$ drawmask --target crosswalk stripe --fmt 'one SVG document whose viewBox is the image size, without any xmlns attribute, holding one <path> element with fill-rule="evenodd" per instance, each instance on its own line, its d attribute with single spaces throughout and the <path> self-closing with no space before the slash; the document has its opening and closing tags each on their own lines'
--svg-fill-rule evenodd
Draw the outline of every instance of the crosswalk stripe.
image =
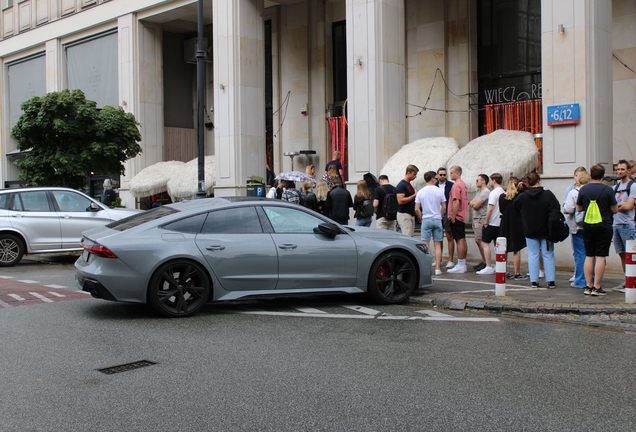
<svg viewBox="0 0 636 432">
<path fill-rule="evenodd" d="M 31 284 L 39 284 L 39 282 L 38 281 L 28 280 L 16 280 L 19 282 Z"/>
<path fill-rule="evenodd" d="M 310 307 L 294 307 L 294 309 L 304 313 L 305 313 L 326 314 L 327 312 L 314 308 Z"/>
<path fill-rule="evenodd" d="M 13 279 L 15 278 L 11 276 L 1 275 L 0 275 L 0 279 Z"/>
<path fill-rule="evenodd" d="M 68 287 L 59 285 L 53 284 L 50 285 L 44 285 L 44 286 L 57 289 L 65 289 Z"/>
<path fill-rule="evenodd" d="M 348 309 L 352 310 L 368 315 L 376 316 L 382 314 L 382 312 L 376 310 L 361 306 L 353 305 L 341 305 L 344 307 Z"/>
<path fill-rule="evenodd" d="M 7 295 L 15 299 L 16 300 L 21 301 L 25 301 L 26 299 L 16 294 L 9 294 Z"/>
<path fill-rule="evenodd" d="M 48 292 L 48 293 L 57 297 L 66 297 L 65 295 L 57 293 L 58 292 Z"/>
<path fill-rule="evenodd" d="M 51 303 L 54 301 L 38 293 L 34 292 L 30 292 L 28 293 L 32 295 L 35 297 L 40 299 L 45 302 L 50 303 Z"/>
<path fill-rule="evenodd" d="M 6 308 L 12 307 L 11 306 L 11 305 L 2 301 L 1 299 L 0 301 L 0 306 Z"/>
</svg>

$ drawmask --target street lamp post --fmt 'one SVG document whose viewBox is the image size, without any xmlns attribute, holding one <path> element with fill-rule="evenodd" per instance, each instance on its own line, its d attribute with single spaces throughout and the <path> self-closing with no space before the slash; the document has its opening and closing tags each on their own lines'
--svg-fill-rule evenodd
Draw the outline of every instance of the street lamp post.
<svg viewBox="0 0 636 432">
<path fill-rule="evenodd" d="M 205 91 L 204 87 L 205 83 L 205 54 L 203 42 L 204 34 L 203 11 L 203 0 L 198 0 L 198 21 L 197 50 L 196 54 L 197 64 L 197 133 L 198 157 L 198 180 L 197 199 L 201 199 L 206 197 L 205 188 L 205 171 L 204 167 L 205 149 L 204 124 L 204 112 L 205 108 L 204 99 Z"/>
</svg>

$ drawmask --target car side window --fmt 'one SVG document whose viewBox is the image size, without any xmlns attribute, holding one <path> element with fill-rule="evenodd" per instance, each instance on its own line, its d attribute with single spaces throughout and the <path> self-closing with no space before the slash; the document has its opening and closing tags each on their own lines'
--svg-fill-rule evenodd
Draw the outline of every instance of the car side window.
<svg viewBox="0 0 636 432">
<path fill-rule="evenodd" d="M 65 191 L 53 191 L 53 194 L 61 212 L 83 212 L 90 211 L 90 207 L 91 201 L 87 198 L 79 194 L 73 192 Z"/>
<path fill-rule="evenodd" d="M 196 215 L 178 220 L 167 224 L 161 227 L 164 229 L 177 232 L 186 233 L 196 234 L 200 232 L 208 214 L 204 213 L 202 214 Z"/>
<path fill-rule="evenodd" d="M 284 207 L 263 207 L 264 210 L 273 228 L 275 233 L 314 233 L 313 229 L 323 223 L 324 221 L 309 214 L 303 211 Z"/>
<path fill-rule="evenodd" d="M 30 192 L 24 192 L 16 193 L 14 201 L 11 210 L 17 211 L 34 212 L 47 212 L 51 211 L 46 192 L 44 191 L 32 191 Z"/>
<path fill-rule="evenodd" d="M 245 234 L 262 233 L 263 231 L 255 208 L 251 206 L 246 207 L 238 207 L 214 211 L 209 212 L 202 230 L 202 234 Z"/>
<path fill-rule="evenodd" d="M 0 210 L 7 210 L 8 208 L 9 197 L 11 196 L 10 194 L 6 193 L 4 194 L 0 194 Z"/>
</svg>

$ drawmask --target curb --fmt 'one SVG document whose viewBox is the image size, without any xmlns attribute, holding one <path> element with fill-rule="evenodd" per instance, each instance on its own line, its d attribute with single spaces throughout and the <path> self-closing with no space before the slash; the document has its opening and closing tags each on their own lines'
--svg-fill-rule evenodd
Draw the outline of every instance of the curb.
<svg viewBox="0 0 636 432">
<path fill-rule="evenodd" d="M 489 301 L 459 299 L 439 297 L 411 296 L 408 303 L 455 310 L 483 310 L 495 312 L 509 312 L 526 313 L 549 314 L 575 314 L 582 315 L 605 314 L 636 314 L 636 305 L 583 305 L 556 303 L 528 302 L 519 302 L 507 301 L 504 299 L 493 302 Z"/>
</svg>

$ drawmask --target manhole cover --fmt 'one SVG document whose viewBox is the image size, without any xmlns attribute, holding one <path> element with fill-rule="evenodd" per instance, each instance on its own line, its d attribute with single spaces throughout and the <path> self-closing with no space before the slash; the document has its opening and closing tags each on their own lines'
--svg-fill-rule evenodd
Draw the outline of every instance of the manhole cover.
<svg viewBox="0 0 636 432">
<path fill-rule="evenodd" d="M 145 360 L 109 367 L 99 369 L 97 370 L 105 374 L 114 374 L 132 370 L 141 368 L 149 366 L 156 364 L 156 362 Z"/>
</svg>

